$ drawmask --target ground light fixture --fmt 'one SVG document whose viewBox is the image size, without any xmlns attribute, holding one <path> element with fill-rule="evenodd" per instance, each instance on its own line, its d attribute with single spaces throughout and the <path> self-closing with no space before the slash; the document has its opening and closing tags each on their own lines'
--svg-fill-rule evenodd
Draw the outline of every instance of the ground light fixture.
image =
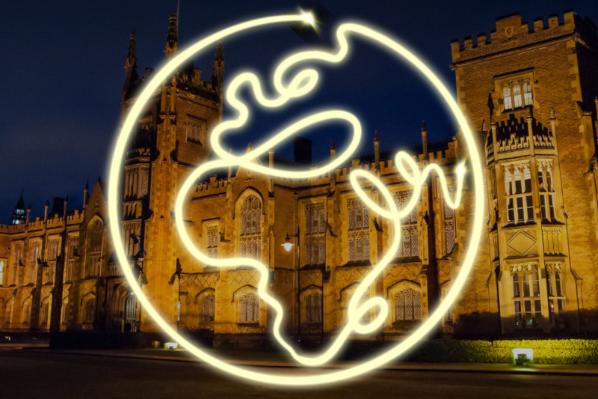
<svg viewBox="0 0 598 399">
<path fill-rule="evenodd" d="M 234 111 L 232 117 L 221 122 L 212 129 L 210 141 L 216 157 L 196 168 L 182 184 L 176 198 L 174 213 L 176 227 L 183 246 L 194 257 L 203 263 L 221 268 L 247 266 L 261 272 L 257 290 L 261 298 L 273 311 L 273 335 L 284 350 L 301 365 L 308 367 L 325 365 L 336 356 L 351 335 L 370 334 L 383 324 L 389 311 L 387 302 L 382 297 L 364 298 L 368 286 L 377 278 L 394 256 L 400 242 L 400 221 L 409 214 L 417 202 L 424 184 L 431 174 L 435 174 L 448 206 L 459 207 L 465 172 L 464 164 L 459 164 L 455 169 L 457 187 L 454 194 L 450 193 L 444 172 L 439 165 L 432 163 L 420 169 L 413 156 L 403 151 L 397 153 L 394 160 L 398 171 L 413 188 L 413 195 L 403 209 L 398 209 L 389 191 L 373 173 L 363 169 L 352 170 L 350 181 L 357 195 L 372 211 L 392 224 L 394 237 L 388 251 L 358 285 L 348 304 L 348 323 L 321 354 L 302 354 L 279 332 L 285 314 L 282 306 L 269 291 L 269 268 L 257 260 L 249 258 L 211 258 L 197 247 L 187 231 L 183 211 L 187 194 L 199 179 L 216 169 L 240 167 L 266 176 L 301 180 L 329 173 L 348 161 L 359 145 L 362 133 L 361 124 L 356 115 L 344 109 L 334 108 L 322 109 L 293 122 L 250 151 L 240 155 L 225 151 L 221 139 L 227 131 L 243 128 L 251 114 L 245 102 L 235 95 L 241 89 L 249 86 L 256 102 L 264 108 L 277 108 L 313 92 L 319 84 L 319 74 L 316 68 L 305 64 L 339 64 L 345 61 L 349 52 L 351 40 L 358 39 L 380 47 L 412 67 L 437 95 L 455 120 L 467 151 L 473 191 L 473 219 L 462 262 L 446 296 L 421 324 L 406 337 L 383 352 L 345 369 L 312 370 L 306 375 L 278 374 L 237 366 L 224 360 L 195 344 L 180 333 L 160 314 L 136 280 L 124 248 L 120 226 L 120 181 L 124 155 L 130 138 L 140 116 L 155 93 L 171 75 L 191 58 L 227 39 L 265 27 L 284 27 L 291 23 L 301 23 L 313 27 L 316 18 L 302 10 L 300 13 L 262 17 L 235 24 L 203 37 L 172 57 L 156 72 L 142 89 L 124 120 L 117 137 L 109 170 L 108 205 L 109 226 L 117 259 L 125 277 L 147 314 L 164 333 L 198 359 L 223 372 L 248 380 L 276 385 L 301 386 L 328 384 L 351 379 L 373 370 L 405 354 L 432 331 L 454 302 L 462 289 L 473 266 L 483 227 L 484 195 L 481 157 L 476 140 L 463 113 L 445 84 L 423 61 L 403 44 L 380 30 L 359 22 L 343 22 L 335 30 L 337 48 L 329 51 L 319 49 L 296 52 L 285 58 L 275 68 L 272 80 L 275 95 L 266 95 L 259 77 L 251 72 L 242 72 L 235 76 L 227 87 L 225 101 Z M 305 170 L 288 170 L 272 168 L 259 164 L 256 159 L 306 128 L 332 121 L 348 124 L 352 132 L 348 147 L 326 165 Z M 363 188 L 364 184 L 377 190 L 381 198 L 380 202 L 373 201 Z M 364 321 L 364 315 L 372 311 L 378 312 L 374 319 Z"/>
</svg>

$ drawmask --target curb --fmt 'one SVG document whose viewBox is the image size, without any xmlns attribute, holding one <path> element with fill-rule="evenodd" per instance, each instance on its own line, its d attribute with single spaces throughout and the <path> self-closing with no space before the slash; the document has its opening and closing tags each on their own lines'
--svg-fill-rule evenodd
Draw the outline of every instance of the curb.
<svg viewBox="0 0 598 399">
<path fill-rule="evenodd" d="M 494 374 L 536 375 L 549 376 L 565 376 L 598 377 L 598 368 L 586 370 L 563 369 L 511 368 L 469 367 L 459 364 L 443 363 L 443 368 L 434 363 L 426 364 L 413 364 L 406 363 L 397 365 L 390 365 L 377 369 L 381 371 L 428 372 L 449 373 Z M 111 358 L 162 361 L 181 363 L 193 363 L 206 364 L 187 357 L 151 355 L 140 354 L 73 350 L 51 350 L 50 352 L 55 354 Z M 298 369 L 302 367 L 283 361 L 236 360 L 229 363 L 239 366 L 263 368 L 275 368 Z M 339 363 L 319 368 L 320 369 L 337 369 L 349 367 L 352 363 Z M 48 350 L 33 348 L 24 348 L 28 352 L 44 352 L 48 354 Z"/>
</svg>

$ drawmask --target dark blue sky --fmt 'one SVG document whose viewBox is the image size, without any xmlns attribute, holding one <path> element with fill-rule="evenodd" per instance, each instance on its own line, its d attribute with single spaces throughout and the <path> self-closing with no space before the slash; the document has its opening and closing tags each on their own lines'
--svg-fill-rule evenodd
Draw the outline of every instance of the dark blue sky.
<svg viewBox="0 0 598 399">
<path fill-rule="evenodd" d="M 137 0 L 67 1 L 54 2 L 34 0 L 3 3 L 0 29 L 2 94 L 0 100 L 0 221 L 7 221 L 22 187 L 25 191 L 25 200 L 32 206 L 34 214 L 39 214 L 44 200 L 67 194 L 79 205 L 83 184 L 104 175 L 109 150 L 118 120 L 119 100 L 123 77 L 123 64 L 130 30 L 137 31 L 139 73 L 146 66 L 155 67 L 161 62 L 168 17 L 176 8 L 176 0 L 146 1 Z M 249 133 L 241 134 L 233 144 L 254 142 L 284 121 L 318 106 L 339 105 L 352 109 L 362 118 L 367 133 L 379 128 L 383 147 L 394 147 L 418 141 L 421 121 L 426 119 L 433 141 L 450 137 L 455 130 L 434 97 L 412 73 L 381 52 L 357 42 L 351 61 L 341 69 L 323 69 L 324 83 L 320 95 L 283 115 L 257 113 Z M 364 1 L 317 1 L 329 14 L 329 25 L 323 27 L 319 45 L 329 44 L 329 28 L 336 22 L 349 18 L 362 20 L 376 25 L 406 41 L 421 55 L 452 85 L 449 44 L 452 39 L 492 31 L 496 17 L 520 11 L 527 22 L 571 9 L 598 22 L 598 4 L 597 0 L 577 1 L 521 1 L 503 0 L 498 2 L 462 1 Z M 229 23 L 255 16 L 296 10 L 299 4 L 311 3 L 276 0 L 244 1 L 220 0 L 216 1 L 181 0 L 181 44 L 188 43 L 203 34 Z M 265 74 L 274 61 L 290 51 L 309 44 L 288 27 L 261 32 L 224 45 L 228 77 L 241 67 L 249 67 Z M 332 129 L 316 136 L 316 153 L 323 153 L 331 140 L 341 144 L 342 133 Z M 210 58 L 202 57 L 198 61 L 207 77 L 210 72 Z"/>
</svg>

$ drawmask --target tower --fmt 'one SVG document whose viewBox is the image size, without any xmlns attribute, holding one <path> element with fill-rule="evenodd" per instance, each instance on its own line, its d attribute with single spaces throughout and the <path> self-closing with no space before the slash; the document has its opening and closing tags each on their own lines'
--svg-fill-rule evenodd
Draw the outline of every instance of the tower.
<svg viewBox="0 0 598 399">
<path fill-rule="evenodd" d="M 178 257 L 183 267 L 191 267 L 191 260 L 180 248 L 174 228 L 173 210 L 175 197 L 183 180 L 195 165 L 207 158 L 210 152 L 208 132 L 221 116 L 221 88 L 223 77 L 223 52 L 218 49 L 214 67 L 214 73 L 210 81 L 202 79 L 200 70 L 190 63 L 165 82 L 156 98 L 148 105 L 146 113 L 140 118 L 138 129 L 133 139 L 125 161 L 123 196 L 123 214 L 124 238 L 128 254 L 139 273 L 144 289 L 167 320 L 176 323 L 179 304 L 179 291 L 176 286 L 167 283 L 175 271 Z M 178 15 L 171 15 L 168 20 L 168 28 L 164 51 L 166 58 L 171 56 L 178 50 Z M 125 64 L 125 88 L 137 62 L 134 55 L 135 41 L 130 40 L 129 50 Z M 154 329 L 150 321 L 142 314 L 141 331 L 150 331 Z M 126 112 L 135 95 L 124 100 L 122 111 Z M 138 80 L 138 85 L 143 84 L 143 78 Z"/>
<path fill-rule="evenodd" d="M 19 198 L 16 204 L 12 215 L 11 224 L 15 225 L 20 224 L 24 224 L 26 221 L 26 208 L 22 190 L 20 194 Z"/>
<path fill-rule="evenodd" d="M 492 308 L 499 316 L 500 332 L 598 330 L 598 296 L 596 292 L 598 258 L 594 249 L 598 243 L 598 224 L 595 158 L 596 154 L 596 111 L 593 100 L 598 94 L 598 82 L 589 73 L 598 69 L 598 38 L 593 23 L 567 11 L 562 18 L 551 16 L 548 21 L 536 20 L 532 26 L 522 21 L 520 14 L 498 19 L 490 37 L 480 34 L 475 41 L 470 38 L 451 44 L 453 68 L 455 72 L 458 101 L 471 121 L 472 128 L 482 132 L 481 139 L 486 165 L 486 180 L 489 213 L 486 245 L 482 248 L 475 274 L 471 296 L 479 301 L 477 307 L 464 304 L 465 313 L 479 313 Z"/>
</svg>

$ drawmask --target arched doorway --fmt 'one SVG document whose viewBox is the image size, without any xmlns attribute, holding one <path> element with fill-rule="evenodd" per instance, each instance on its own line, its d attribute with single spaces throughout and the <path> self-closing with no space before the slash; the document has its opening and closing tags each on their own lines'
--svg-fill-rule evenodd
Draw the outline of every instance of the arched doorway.
<svg viewBox="0 0 598 399">
<path fill-rule="evenodd" d="M 139 325 L 138 316 L 138 307 L 136 297 L 132 294 L 127 296 L 125 301 L 124 312 L 124 316 L 123 331 L 126 333 L 131 333 L 138 332 L 138 323 Z"/>
</svg>

